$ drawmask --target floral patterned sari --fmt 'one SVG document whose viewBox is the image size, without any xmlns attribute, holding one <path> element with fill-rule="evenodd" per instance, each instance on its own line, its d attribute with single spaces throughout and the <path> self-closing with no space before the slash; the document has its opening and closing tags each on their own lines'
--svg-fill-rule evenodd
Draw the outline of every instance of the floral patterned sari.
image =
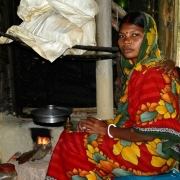
<svg viewBox="0 0 180 180">
<path fill-rule="evenodd" d="M 60 136 L 59 140 L 54 150 L 48 169 L 46 179 L 53 180 L 51 179 L 66 180 L 72 179 L 75 180 L 111 180 L 115 177 L 119 177 L 129 175 L 138 175 L 145 176 L 165 173 L 169 171 L 180 158 L 179 154 L 180 152 L 180 126 L 178 118 L 179 113 L 178 96 L 180 90 L 176 71 L 173 76 L 163 75 L 163 70 L 157 71 L 157 68 L 152 66 L 157 62 L 162 60 L 157 44 L 157 34 L 156 25 L 153 19 L 148 15 L 143 13 L 145 27 L 144 28 L 145 33 L 138 58 L 137 63 L 133 68 L 131 62 L 122 57 L 122 66 L 127 80 L 123 89 L 123 93 L 118 106 L 116 119 L 107 121 L 110 123 L 114 123 L 117 127 L 124 128 L 132 127 L 138 133 L 150 136 L 155 137 L 154 141 L 148 142 L 131 142 L 117 138 L 110 138 L 108 135 L 102 136 L 103 135 L 72 132 L 68 132 L 64 131 Z"/>
</svg>

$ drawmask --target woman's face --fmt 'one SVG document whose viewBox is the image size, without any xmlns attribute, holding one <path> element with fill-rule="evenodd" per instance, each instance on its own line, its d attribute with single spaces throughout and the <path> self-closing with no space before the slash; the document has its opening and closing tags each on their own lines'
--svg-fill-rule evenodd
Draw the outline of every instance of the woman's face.
<svg viewBox="0 0 180 180">
<path fill-rule="evenodd" d="M 138 57 L 139 52 L 143 38 L 144 34 L 144 29 L 140 27 L 133 24 L 128 23 L 124 23 L 121 27 L 119 32 L 119 36 L 118 45 L 122 54 L 126 59 L 130 59 L 135 64 Z"/>
</svg>

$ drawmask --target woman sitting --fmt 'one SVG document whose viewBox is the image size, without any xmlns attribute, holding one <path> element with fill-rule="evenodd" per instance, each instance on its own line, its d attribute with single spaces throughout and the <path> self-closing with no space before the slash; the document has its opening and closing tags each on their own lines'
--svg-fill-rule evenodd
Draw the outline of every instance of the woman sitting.
<svg viewBox="0 0 180 180">
<path fill-rule="evenodd" d="M 180 126 L 178 118 L 179 113 L 178 96 L 180 90 L 177 73 L 174 69 L 173 76 L 168 76 L 167 74 L 163 74 L 164 70 L 154 66 L 158 62 L 163 62 L 157 43 L 157 33 L 156 24 L 153 18 L 147 14 L 142 12 L 134 12 L 128 14 L 121 20 L 120 27 L 118 45 L 123 56 L 121 64 L 126 78 L 126 82 L 122 90 L 122 96 L 120 99 L 117 110 L 117 115 L 114 120 L 102 121 L 92 117 L 83 120 L 78 124 L 76 132 L 69 132 L 65 131 L 61 134 L 58 142 L 54 150 L 47 172 L 47 179 L 51 179 L 66 180 L 70 179 L 85 180 L 111 180 L 115 177 L 131 175 L 136 175 L 145 176 L 161 174 L 169 172 L 180 158 Z"/>
</svg>

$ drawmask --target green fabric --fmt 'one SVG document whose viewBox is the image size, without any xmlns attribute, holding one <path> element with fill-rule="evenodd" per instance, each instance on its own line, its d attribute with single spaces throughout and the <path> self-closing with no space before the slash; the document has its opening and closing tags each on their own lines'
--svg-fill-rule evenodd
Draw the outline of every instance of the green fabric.
<svg viewBox="0 0 180 180">
<path fill-rule="evenodd" d="M 159 51 L 157 40 L 158 40 L 157 29 L 156 24 L 153 18 L 149 15 L 145 13 L 141 12 L 142 15 L 144 20 L 144 37 L 141 46 L 140 52 L 138 56 L 137 62 L 135 63 L 139 63 L 139 61 L 142 65 L 148 62 L 154 61 L 154 60 L 158 61 L 162 61 L 162 57 L 160 55 L 160 49 Z M 132 70 L 133 69 L 133 65 L 126 58 L 122 56 L 121 60 L 122 60 L 121 64 L 123 71 L 126 67 L 128 70 Z M 152 43 L 150 44 L 149 42 L 150 49 L 148 49 L 148 39 L 151 40 Z M 147 35 L 149 33 L 151 34 L 152 39 L 148 38 Z M 155 30 L 154 34 L 151 32 L 153 29 L 151 28 L 154 28 L 154 32 Z M 157 51 L 158 55 L 157 57 L 156 53 Z M 147 54 L 148 58 L 146 56 Z M 124 74 L 126 74 L 125 71 Z"/>
</svg>

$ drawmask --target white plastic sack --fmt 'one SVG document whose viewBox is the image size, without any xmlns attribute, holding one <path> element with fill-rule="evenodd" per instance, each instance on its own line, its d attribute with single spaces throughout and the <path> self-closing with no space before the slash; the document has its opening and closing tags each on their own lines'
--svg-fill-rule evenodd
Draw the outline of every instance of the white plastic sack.
<svg viewBox="0 0 180 180">
<path fill-rule="evenodd" d="M 96 2 L 94 1 L 96 0 L 47 0 L 52 7 L 58 11 L 66 18 L 73 23 L 75 23 L 79 28 L 87 22 L 94 19 L 94 16 L 98 13 L 98 9 L 99 10 Z"/>
<path fill-rule="evenodd" d="M 21 0 L 19 6 L 18 5 L 18 9 L 17 13 L 20 18 L 24 21 L 28 22 L 33 18 L 38 15 L 40 15 L 48 11 L 51 7 L 49 3 L 45 0 Z"/>
<path fill-rule="evenodd" d="M 76 49 L 69 49 L 76 45 L 96 45 L 95 34 L 95 22 L 94 17 L 98 12 L 98 6 L 94 0 L 76 0 L 74 4 L 74 0 L 68 0 L 68 4 L 65 0 L 49 0 L 45 1 L 41 0 L 31 3 L 30 0 L 22 0 L 18 9 L 18 15 L 25 21 L 18 26 L 13 26 L 8 29 L 7 34 L 9 34 L 19 38 L 29 46 L 35 50 L 39 55 L 48 60 L 52 62 L 63 54 L 65 55 L 70 54 L 82 55 L 85 51 Z M 9 43 L 13 41 L 7 38 L 1 37 L 0 44 Z M 43 8 L 38 12 L 38 4 Z M 44 8 L 45 12 L 42 11 Z M 47 1 L 50 5 L 46 3 Z"/>
</svg>

